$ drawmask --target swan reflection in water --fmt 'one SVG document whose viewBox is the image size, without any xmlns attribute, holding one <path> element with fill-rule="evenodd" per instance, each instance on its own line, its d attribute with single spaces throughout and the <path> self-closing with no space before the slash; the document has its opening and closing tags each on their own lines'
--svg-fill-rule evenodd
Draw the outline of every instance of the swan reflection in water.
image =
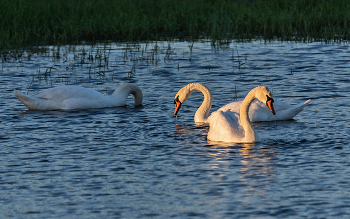
<svg viewBox="0 0 350 219">
<path fill-rule="evenodd" d="M 255 144 L 251 144 L 231 143 L 230 147 L 228 143 L 218 143 L 211 145 L 209 153 L 213 160 L 210 168 L 215 169 L 217 177 L 216 179 L 220 185 L 226 185 L 227 188 L 236 190 L 235 193 L 238 193 L 241 201 L 248 203 L 253 203 L 257 198 L 267 200 L 271 197 L 267 194 L 271 194 L 268 190 L 274 189 L 271 186 L 276 178 L 277 171 L 276 170 L 274 160 L 276 156 L 278 156 L 273 145 L 268 145 L 262 148 L 257 148 Z"/>
<path fill-rule="evenodd" d="M 193 136 L 201 138 L 198 140 L 202 141 L 202 139 L 206 138 L 209 128 L 209 127 L 207 124 L 203 123 L 199 124 L 182 125 L 176 124 L 175 126 L 175 130 L 174 134 L 177 138 L 184 139 L 189 139 L 189 138 L 193 139 Z"/>
<path fill-rule="evenodd" d="M 206 147 L 200 149 L 201 153 L 206 153 L 210 159 L 198 164 L 198 169 L 208 169 L 212 171 L 201 171 L 208 175 L 202 177 L 208 177 L 218 186 L 224 186 L 229 189 L 234 187 L 244 195 L 245 200 L 241 201 L 252 202 L 248 200 L 260 195 L 264 198 L 269 198 L 264 196 L 266 190 L 271 188 L 270 186 L 275 177 L 276 172 L 274 160 L 276 156 L 278 156 L 273 144 L 263 145 L 260 143 L 232 143 L 207 141 L 205 137 L 209 127 L 204 125 L 199 126 L 187 125 L 175 125 L 175 135 L 179 140 L 179 145 L 187 148 L 196 147 L 196 142 L 198 141 L 203 142 L 204 140 L 208 143 Z"/>
</svg>

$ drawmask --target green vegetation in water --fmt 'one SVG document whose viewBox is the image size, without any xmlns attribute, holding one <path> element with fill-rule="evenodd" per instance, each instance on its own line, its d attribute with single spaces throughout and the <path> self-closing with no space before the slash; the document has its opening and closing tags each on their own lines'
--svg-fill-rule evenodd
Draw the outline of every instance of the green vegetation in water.
<svg viewBox="0 0 350 219">
<path fill-rule="evenodd" d="M 91 42 L 108 40 L 119 41 L 129 41 L 183 38 L 194 40 L 200 38 L 208 38 L 214 40 L 224 40 L 237 38 L 242 39 L 262 38 L 266 40 L 278 39 L 283 40 L 349 40 L 350 5 L 348 0 L 295 0 L 291 1 L 281 0 L 147 0 L 57 0 L 53 1 L 41 0 L 0 0 L 0 51 L 18 49 L 28 46 L 78 44 L 84 41 Z"/>
<path fill-rule="evenodd" d="M 10 51 L 2 56 L 2 65 L 0 69 L 0 74 L 15 71 L 22 76 L 27 75 L 28 84 L 26 93 L 30 95 L 34 91 L 64 84 L 84 86 L 89 86 L 92 84 L 103 84 L 107 81 L 123 81 L 136 82 L 138 71 L 144 69 L 137 67 L 146 65 L 156 69 L 158 64 L 162 62 L 174 65 L 174 68 L 178 68 L 177 71 L 181 71 L 179 63 L 183 62 L 187 63 L 189 59 L 190 51 L 184 51 L 180 59 L 175 50 L 170 44 L 160 43 L 145 43 L 141 45 L 137 43 L 127 43 L 122 46 L 117 46 L 99 44 L 88 46 L 78 46 L 74 45 L 41 47 L 40 50 L 22 50 Z M 188 59 L 183 59 L 186 53 Z M 153 74 L 154 70 L 149 72 Z M 112 58 L 109 56 L 113 53 Z"/>
<path fill-rule="evenodd" d="M 75 85 L 86 87 L 93 85 L 99 85 L 112 82 L 128 81 L 132 83 L 139 80 L 139 73 L 152 75 L 157 74 L 162 74 L 168 70 L 165 68 L 172 68 L 180 73 L 187 72 L 188 63 L 192 61 L 197 62 L 199 57 L 192 57 L 192 53 L 196 54 L 202 47 L 195 47 L 193 43 L 181 44 L 184 49 L 175 48 L 173 44 L 162 41 L 163 42 L 139 43 L 118 43 L 89 45 L 79 46 L 75 45 L 57 46 L 43 46 L 36 50 L 22 50 L 10 51 L 6 54 L 2 56 L 2 65 L 0 69 L 0 74 L 11 74 L 15 71 L 15 75 L 22 78 L 24 82 L 24 93 L 31 94 L 38 92 L 40 90 L 64 84 Z M 242 69 L 239 64 L 240 63 L 239 56 L 228 57 L 232 65 L 226 67 L 227 71 L 238 72 L 244 71 L 245 65 Z M 230 49 L 225 46 L 221 47 L 217 45 L 213 48 L 218 53 L 222 53 Z M 235 84 L 233 101 L 238 99 L 238 91 Z M 244 60 L 248 62 L 247 55 Z M 211 72 L 210 65 L 208 71 Z M 237 48 L 235 50 L 239 54 Z"/>
</svg>

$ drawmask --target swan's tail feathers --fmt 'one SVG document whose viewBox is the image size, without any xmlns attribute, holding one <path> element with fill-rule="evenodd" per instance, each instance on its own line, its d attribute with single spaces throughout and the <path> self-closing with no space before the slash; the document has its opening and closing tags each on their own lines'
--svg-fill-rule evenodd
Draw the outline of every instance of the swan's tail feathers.
<svg viewBox="0 0 350 219">
<path fill-rule="evenodd" d="M 34 105 L 35 105 L 36 101 L 35 99 L 29 96 L 23 94 L 19 91 L 15 89 L 15 94 L 16 98 L 17 98 L 29 109 L 31 109 L 31 106 Z"/>
<path fill-rule="evenodd" d="M 312 99 L 310 99 L 306 101 L 305 100 L 304 105 L 308 104 L 311 100 Z"/>
<path fill-rule="evenodd" d="M 303 108 L 312 100 L 310 99 L 308 100 L 303 103 L 297 105 L 294 107 L 300 111 L 298 113 L 303 110 Z"/>
<path fill-rule="evenodd" d="M 15 94 L 16 98 L 17 98 L 23 103 L 31 100 L 31 99 L 30 97 L 23 94 L 19 91 L 15 89 Z"/>
<path fill-rule="evenodd" d="M 277 120 L 289 120 L 294 118 L 294 116 L 295 116 L 303 110 L 306 105 L 308 105 L 308 104 L 311 100 L 309 99 L 303 103 L 296 105 L 288 109 L 283 110 L 278 113 L 278 115 L 276 112 L 276 116 Z"/>
</svg>

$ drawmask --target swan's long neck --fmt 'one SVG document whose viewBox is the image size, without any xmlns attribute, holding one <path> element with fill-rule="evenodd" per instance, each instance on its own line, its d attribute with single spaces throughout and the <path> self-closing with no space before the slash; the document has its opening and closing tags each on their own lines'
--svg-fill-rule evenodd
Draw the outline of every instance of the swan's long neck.
<svg viewBox="0 0 350 219">
<path fill-rule="evenodd" d="M 134 84 L 123 84 L 116 89 L 110 97 L 113 98 L 119 98 L 123 101 L 126 102 L 126 100 L 129 94 L 132 94 L 134 97 L 135 103 L 133 103 L 137 106 L 142 104 L 143 96 L 141 89 L 136 85 Z"/>
<path fill-rule="evenodd" d="M 256 97 L 255 95 L 255 91 L 253 88 L 253 90 L 249 92 L 243 101 L 240 110 L 240 118 L 243 128 L 245 131 L 245 139 L 248 141 L 253 142 L 257 140 L 259 138 L 255 132 L 254 128 L 253 128 L 251 123 L 249 117 L 248 113 L 250 105 Z"/>
<path fill-rule="evenodd" d="M 212 106 L 212 95 L 208 88 L 205 86 L 201 84 L 197 83 L 194 83 L 189 85 L 189 89 L 190 93 L 191 93 L 196 90 L 202 92 L 204 96 L 204 99 L 201 105 L 198 109 L 195 114 L 194 121 L 197 122 L 206 122 L 209 115 L 210 110 Z"/>
</svg>

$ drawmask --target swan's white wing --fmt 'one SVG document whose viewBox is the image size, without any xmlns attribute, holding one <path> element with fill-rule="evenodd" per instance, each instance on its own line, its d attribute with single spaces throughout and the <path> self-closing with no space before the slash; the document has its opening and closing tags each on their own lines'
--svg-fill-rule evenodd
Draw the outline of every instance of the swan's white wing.
<svg viewBox="0 0 350 219">
<path fill-rule="evenodd" d="M 217 111 L 221 111 L 220 110 L 225 112 L 226 111 L 230 111 L 235 112 L 239 114 L 240 112 L 241 105 L 243 101 L 244 100 L 239 100 L 241 101 L 235 101 L 227 104 L 217 110 Z"/>
<path fill-rule="evenodd" d="M 266 105 L 260 101 L 256 99 L 251 104 L 249 108 L 249 113 L 248 111 L 250 121 L 255 122 L 269 121 L 282 120 L 290 120 L 300 112 L 302 111 L 304 107 L 308 104 L 309 100 L 304 103 L 296 105 L 292 105 L 287 102 L 283 101 L 276 100 L 274 103 L 274 108 L 276 113 L 276 117 L 274 116 Z M 223 111 L 230 111 L 240 113 L 240 108 L 243 101 L 236 101 L 223 106 L 218 111 L 222 110 Z"/>
<path fill-rule="evenodd" d="M 16 90 L 15 91 L 15 95 L 28 109 L 33 110 L 52 110 L 59 109 L 63 108 L 63 104 L 54 101 L 41 99 L 36 97 L 30 96 L 25 95 L 20 92 Z"/>
<path fill-rule="evenodd" d="M 32 96 L 28 96 L 21 93 L 15 90 L 15 94 L 18 99 L 29 109 L 34 110 L 61 110 L 59 109 L 67 110 L 78 109 L 101 108 L 121 106 L 125 105 L 126 100 L 129 94 L 134 95 L 135 99 L 135 105 L 139 105 L 142 104 L 143 95 L 141 89 L 137 85 L 129 84 L 125 84 L 118 87 L 114 93 L 110 96 L 106 96 L 92 89 L 90 89 L 72 85 L 59 86 L 54 88 L 47 89 Z"/>
<path fill-rule="evenodd" d="M 265 104 L 258 100 L 254 100 L 249 109 L 248 115 L 251 122 L 271 121 L 275 121 L 275 115 L 273 115 L 269 108 Z M 285 109 L 289 104 L 285 102 L 281 101 L 275 101 L 275 103 L 273 105 L 277 116 L 278 113 L 278 110 Z"/>
<path fill-rule="evenodd" d="M 294 118 L 294 116 L 295 116 L 302 111 L 305 106 L 310 102 L 310 99 L 303 103 L 295 105 L 292 105 L 288 108 L 286 108 L 282 110 L 276 111 L 276 120 L 290 120 Z M 274 116 L 270 116 L 268 121 L 272 121 L 274 120 Z"/>
<path fill-rule="evenodd" d="M 49 100 L 57 102 L 63 102 L 68 99 L 77 98 L 82 99 L 95 100 L 100 99 L 105 97 L 104 95 L 94 90 L 77 86 L 71 85 L 66 85 L 64 86 L 60 86 L 48 89 L 45 90 L 34 95 L 32 96 L 34 97 L 42 99 Z"/>
<path fill-rule="evenodd" d="M 294 105 L 289 104 L 288 102 L 282 101 L 277 101 L 277 99 L 274 103 L 274 107 L 276 114 L 277 115 L 273 115 L 266 105 L 260 101 L 254 101 L 251 105 L 249 109 L 249 117 L 252 122 L 272 121 L 279 120 L 289 120 L 293 119 L 296 115 L 302 111 L 304 107 L 308 104 L 310 100 L 308 100 L 305 102 L 300 104 Z"/>
<path fill-rule="evenodd" d="M 47 89 L 32 96 L 28 96 L 16 91 L 16 96 L 28 109 L 35 110 L 56 110 L 61 109 L 65 110 L 76 109 L 99 108 L 109 107 L 116 106 L 120 105 L 117 98 L 112 99 L 107 97 L 100 93 L 94 90 L 86 88 L 70 85 L 66 85 L 53 88 Z"/>
<path fill-rule="evenodd" d="M 220 110 L 217 111 L 212 113 L 208 119 L 209 126 L 210 126 L 208 134 L 207 139 L 211 141 L 236 142 L 239 142 L 243 140 L 245 136 L 244 133 L 245 133 L 241 123 L 239 114 L 235 113 L 236 112 L 228 111 L 224 112 Z"/>
</svg>

